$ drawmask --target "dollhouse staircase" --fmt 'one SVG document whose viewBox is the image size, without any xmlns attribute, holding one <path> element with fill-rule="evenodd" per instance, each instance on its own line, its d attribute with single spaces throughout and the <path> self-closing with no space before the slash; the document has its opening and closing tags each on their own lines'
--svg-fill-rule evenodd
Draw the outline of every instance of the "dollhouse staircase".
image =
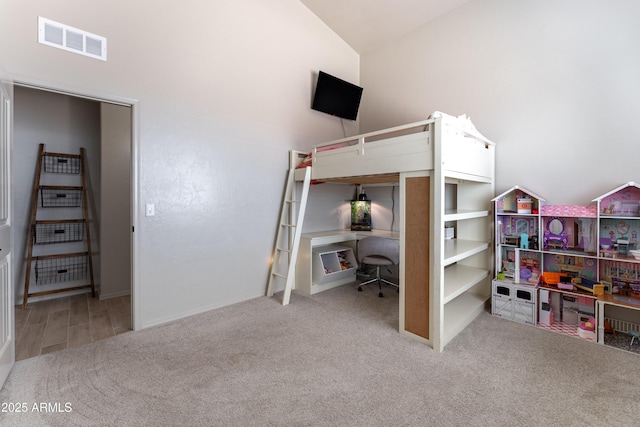
<svg viewBox="0 0 640 427">
<path fill-rule="evenodd" d="M 85 157 L 85 150 L 81 147 L 79 154 L 46 153 L 44 144 L 39 144 L 35 178 L 31 198 L 31 207 L 26 265 L 26 270 L 22 308 L 26 309 L 29 298 L 86 289 L 91 289 L 92 296 L 95 297 L 91 243 L 89 225 Z M 32 266 L 34 271 L 34 285 L 47 285 L 64 282 L 70 286 L 56 287 L 46 286 L 46 290 L 30 292 Z M 38 213 L 51 209 L 58 209 L 59 215 L 50 214 L 46 217 L 58 218 L 66 215 L 83 217 L 74 219 L 38 219 Z M 59 185 L 42 185 L 43 171 L 49 182 L 60 184 L 61 182 L 79 184 L 79 186 Z M 41 246 L 38 250 L 41 255 L 34 256 L 34 246 Z M 84 250 L 69 252 L 69 248 L 79 249 L 82 245 Z M 89 284 L 78 285 L 78 282 L 85 282 L 88 274 Z"/>
<path fill-rule="evenodd" d="M 296 262 L 311 179 L 311 167 L 306 168 L 300 199 L 296 199 L 295 167 L 289 170 L 285 192 L 276 239 L 267 291 L 267 296 L 273 296 L 277 282 L 281 279 L 285 279 L 285 287 L 282 302 L 283 306 L 288 304 L 293 287 L 295 276 Z"/>
</svg>

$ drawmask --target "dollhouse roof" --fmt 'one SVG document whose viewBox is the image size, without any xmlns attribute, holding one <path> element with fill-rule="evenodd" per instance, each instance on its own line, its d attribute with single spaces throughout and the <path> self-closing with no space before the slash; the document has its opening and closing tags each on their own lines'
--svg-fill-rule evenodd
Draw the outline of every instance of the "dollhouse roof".
<svg viewBox="0 0 640 427">
<path fill-rule="evenodd" d="M 520 190 L 535 198 L 540 201 L 546 201 L 545 199 L 541 197 L 529 190 L 521 186 L 516 185 L 508 190 L 499 195 L 493 199 L 492 198 L 492 202 L 496 202 L 495 201 L 502 198 L 506 195 L 516 190 Z"/>
<path fill-rule="evenodd" d="M 598 202 L 607 197 L 618 192 L 623 189 L 628 187 L 632 187 L 632 186 L 640 189 L 640 185 L 634 182 L 629 182 L 617 188 L 612 190 L 605 194 L 600 196 L 597 198 L 592 200 L 592 202 Z"/>
</svg>

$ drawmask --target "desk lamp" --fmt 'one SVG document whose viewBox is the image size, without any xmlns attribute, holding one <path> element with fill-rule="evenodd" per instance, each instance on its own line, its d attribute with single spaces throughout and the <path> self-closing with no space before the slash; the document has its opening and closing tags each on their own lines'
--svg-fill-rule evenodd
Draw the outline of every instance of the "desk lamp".
<svg viewBox="0 0 640 427">
<path fill-rule="evenodd" d="M 368 199 L 363 189 L 362 188 L 356 200 L 351 201 L 351 230 L 358 231 L 371 231 L 371 200 Z"/>
</svg>

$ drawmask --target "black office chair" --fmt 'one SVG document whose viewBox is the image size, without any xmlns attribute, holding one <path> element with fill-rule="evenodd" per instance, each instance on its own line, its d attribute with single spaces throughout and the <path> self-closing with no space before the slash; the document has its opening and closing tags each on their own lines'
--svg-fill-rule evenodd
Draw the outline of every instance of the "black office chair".
<svg viewBox="0 0 640 427">
<path fill-rule="evenodd" d="M 393 286 L 399 289 L 399 285 L 388 280 L 380 276 L 380 269 L 383 265 L 391 274 L 391 272 L 387 266 L 399 264 L 400 249 L 398 240 L 372 236 L 359 239 L 357 246 L 357 256 L 361 269 L 365 265 L 372 265 L 376 267 L 376 276 L 359 284 L 358 291 L 362 291 L 363 286 L 377 282 L 380 290 L 379 297 L 383 297 L 382 288 L 383 283 Z"/>
</svg>

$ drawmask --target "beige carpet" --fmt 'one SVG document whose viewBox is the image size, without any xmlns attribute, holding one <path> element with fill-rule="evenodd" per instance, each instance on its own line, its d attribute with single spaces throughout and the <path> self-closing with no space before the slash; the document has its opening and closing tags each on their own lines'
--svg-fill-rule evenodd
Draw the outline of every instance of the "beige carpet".
<svg viewBox="0 0 640 427">
<path fill-rule="evenodd" d="M 397 294 L 389 289 L 381 300 L 373 288 L 360 293 L 349 285 L 309 297 L 294 294 L 290 306 L 282 307 L 277 298 L 259 298 L 158 327 L 119 335 L 110 339 L 18 362 L 0 394 L 0 403 L 26 403 L 27 413 L 0 413 L 0 425 L 36 426 L 109 425 L 169 426 L 178 425 L 245 426 L 433 426 L 503 425 L 624 426 L 638 425 L 640 418 L 640 358 L 636 355 L 482 314 L 440 353 L 397 334 Z M 54 412 L 37 412 L 32 407 L 44 402 Z"/>
</svg>

